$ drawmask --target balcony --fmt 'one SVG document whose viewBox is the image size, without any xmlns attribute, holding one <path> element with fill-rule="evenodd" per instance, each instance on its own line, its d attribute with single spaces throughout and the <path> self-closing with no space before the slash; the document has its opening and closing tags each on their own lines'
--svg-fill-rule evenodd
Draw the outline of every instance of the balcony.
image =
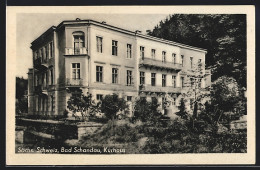
<svg viewBox="0 0 260 170">
<path fill-rule="evenodd" d="M 171 86 L 162 87 L 160 86 L 143 85 L 140 85 L 139 88 L 140 92 L 148 92 L 163 93 L 181 93 L 181 88 L 179 87 L 175 87 L 175 88 Z"/>
<path fill-rule="evenodd" d="M 167 62 L 162 62 L 161 60 L 157 60 L 149 58 L 143 58 L 145 59 L 140 59 L 140 66 L 146 66 L 155 68 L 159 68 L 169 70 L 175 70 L 180 71 L 182 69 L 181 64 L 177 63 Z"/>
<path fill-rule="evenodd" d="M 87 48 L 85 47 L 77 48 L 71 47 L 67 48 L 69 47 L 65 48 L 65 55 L 71 56 L 72 55 L 87 55 Z"/>
<path fill-rule="evenodd" d="M 47 86 L 45 85 L 37 85 L 39 86 L 35 86 L 34 91 L 36 94 L 46 94 L 47 96 Z"/>
<path fill-rule="evenodd" d="M 35 59 L 33 63 L 35 68 L 38 70 L 44 70 L 48 68 L 47 59 L 46 59 L 39 58 Z"/>
<path fill-rule="evenodd" d="M 77 79 L 67 78 L 66 81 L 66 86 L 69 87 L 79 87 L 83 86 L 83 79 Z"/>
</svg>

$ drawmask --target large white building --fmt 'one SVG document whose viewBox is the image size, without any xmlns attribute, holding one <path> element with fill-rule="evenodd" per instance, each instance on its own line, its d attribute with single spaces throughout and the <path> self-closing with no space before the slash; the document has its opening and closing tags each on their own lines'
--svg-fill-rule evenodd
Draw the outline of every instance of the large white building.
<svg viewBox="0 0 260 170">
<path fill-rule="evenodd" d="M 59 115 L 66 109 L 67 101 L 73 92 L 77 89 L 82 89 L 84 93 L 88 92 L 92 94 L 95 100 L 99 100 L 105 95 L 115 93 L 129 102 L 133 102 L 137 96 L 146 97 L 149 101 L 155 96 L 161 104 L 166 92 L 174 99 L 174 105 L 177 105 L 185 82 L 187 79 L 187 72 L 195 62 L 205 63 L 205 58 L 206 50 L 142 34 L 138 31 L 134 32 L 106 24 L 91 20 L 83 20 L 77 19 L 62 22 L 56 27 L 53 26 L 32 42 L 31 47 L 33 55 L 33 68 L 29 69 L 28 75 L 29 85 L 28 95 L 29 105 L 29 114 L 36 114 Z M 209 71 L 205 71 L 205 64 L 203 64 L 204 76 L 201 82 L 201 89 L 211 84 Z"/>
</svg>

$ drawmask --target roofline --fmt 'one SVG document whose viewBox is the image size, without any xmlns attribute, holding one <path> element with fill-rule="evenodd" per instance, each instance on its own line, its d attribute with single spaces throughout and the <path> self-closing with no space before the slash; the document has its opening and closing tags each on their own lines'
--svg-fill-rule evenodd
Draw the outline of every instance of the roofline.
<svg viewBox="0 0 260 170">
<path fill-rule="evenodd" d="M 146 35 L 128 30 L 114 26 L 104 23 L 99 22 L 94 20 L 65 20 L 61 22 L 57 27 L 53 26 L 50 28 L 56 28 L 53 30 L 57 31 L 66 25 L 81 24 L 91 24 L 105 28 L 117 31 L 134 36 L 141 38 L 143 38 L 159 42 L 184 48 L 191 49 L 202 52 L 207 53 L 207 50 L 202 48 L 197 47 L 184 44 L 168 40 L 152 36 L 148 35 Z M 47 29 L 46 33 L 48 31 Z M 36 41 L 38 39 L 37 37 Z M 44 32 L 43 34 L 45 34 Z"/>
<path fill-rule="evenodd" d="M 53 31 L 57 30 L 56 29 L 56 26 L 51 26 L 51 27 L 47 29 L 47 30 L 34 40 L 31 44 L 33 46 L 36 42 L 37 44 L 37 42 L 42 36 L 46 36 Z"/>
</svg>

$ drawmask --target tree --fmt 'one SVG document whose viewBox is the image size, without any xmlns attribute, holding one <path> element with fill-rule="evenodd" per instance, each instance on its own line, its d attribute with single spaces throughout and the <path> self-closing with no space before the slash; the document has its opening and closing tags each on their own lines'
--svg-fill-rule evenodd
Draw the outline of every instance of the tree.
<svg viewBox="0 0 260 170">
<path fill-rule="evenodd" d="M 116 116 L 117 112 L 122 111 L 128 107 L 125 100 L 121 98 L 119 98 L 117 94 L 112 94 L 114 95 L 107 95 L 101 100 L 101 104 L 100 106 L 101 112 L 105 113 L 105 114 L 108 119 L 112 119 L 114 122 L 114 120 Z"/>
<path fill-rule="evenodd" d="M 135 102 L 134 113 L 134 119 L 138 119 L 142 121 L 143 122 L 151 121 L 156 120 L 162 116 L 162 115 L 158 110 L 159 105 L 157 99 L 155 98 L 150 102 L 147 101 L 146 98 L 142 98 L 142 97 Z"/>
<path fill-rule="evenodd" d="M 223 76 L 219 78 L 214 82 L 212 84 L 212 92 L 211 90 L 212 104 L 214 105 L 225 112 L 228 112 L 233 110 L 235 106 L 239 101 L 239 90 L 238 85 L 235 79 L 230 77 L 224 76 Z"/>
<path fill-rule="evenodd" d="M 24 77 L 19 78 L 21 77 L 16 77 L 16 113 L 27 113 L 28 111 L 28 100 L 26 92 L 27 92 L 28 86 L 28 80 L 23 78 Z"/>
<path fill-rule="evenodd" d="M 92 101 L 92 96 L 91 94 L 87 94 L 86 97 L 82 92 L 82 90 L 77 91 L 73 92 L 72 93 L 72 94 L 68 101 L 67 102 L 67 108 L 75 114 L 76 112 L 80 112 L 82 117 L 82 120 L 85 121 L 86 121 L 86 118 L 93 114 L 93 109 L 94 111 L 97 106 L 93 103 L 95 103 L 93 99 Z"/>
<path fill-rule="evenodd" d="M 183 91 L 182 96 L 185 102 L 188 102 L 189 100 L 191 111 L 192 109 L 192 115 L 194 119 L 196 119 L 198 114 L 198 106 L 203 104 L 202 101 L 204 99 L 207 97 L 209 97 L 209 88 L 207 87 L 202 87 L 202 82 L 205 76 L 204 67 L 201 61 L 197 63 L 195 63 L 192 67 L 192 69 L 187 72 L 187 80 L 184 87 L 185 91 Z"/>
</svg>

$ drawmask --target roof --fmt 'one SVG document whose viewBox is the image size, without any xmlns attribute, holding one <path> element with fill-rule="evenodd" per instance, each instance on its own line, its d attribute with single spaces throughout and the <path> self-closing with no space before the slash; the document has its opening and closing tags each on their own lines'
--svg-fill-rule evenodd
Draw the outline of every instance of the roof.
<svg viewBox="0 0 260 170">
<path fill-rule="evenodd" d="M 126 34 L 143 38 L 167 44 L 177 46 L 184 48 L 191 49 L 202 52 L 207 52 L 206 49 L 201 48 L 184 44 L 168 40 L 152 36 L 142 34 L 137 31 L 134 32 L 132 31 L 121 28 L 107 24 L 104 22 L 100 22 L 93 20 L 81 20 L 78 18 L 75 20 L 65 20 L 60 23 L 57 27 L 53 26 L 44 33 L 38 38 L 34 41 L 33 40 L 32 44 L 36 41 L 42 36 L 47 33 L 50 29 L 55 29 L 53 30 L 57 31 L 66 25 L 82 24 L 83 25 L 90 25 L 90 24 L 113 30 Z"/>
</svg>

